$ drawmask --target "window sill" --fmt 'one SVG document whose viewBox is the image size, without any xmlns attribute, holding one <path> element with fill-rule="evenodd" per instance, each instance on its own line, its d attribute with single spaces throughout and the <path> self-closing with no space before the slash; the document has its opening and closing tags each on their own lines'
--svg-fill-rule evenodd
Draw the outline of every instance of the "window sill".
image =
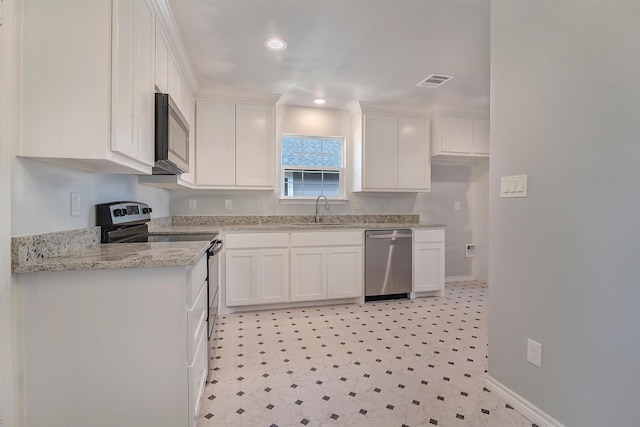
<svg viewBox="0 0 640 427">
<path fill-rule="evenodd" d="M 280 204 L 286 205 L 291 204 L 291 205 L 295 204 L 304 205 L 312 205 L 316 203 L 316 198 L 312 198 L 296 197 L 297 198 L 289 197 L 284 198 L 279 199 Z M 329 204 L 347 204 L 349 199 L 343 198 L 328 198 Z M 321 200 L 320 203 L 323 204 L 325 200 Z"/>
</svg>

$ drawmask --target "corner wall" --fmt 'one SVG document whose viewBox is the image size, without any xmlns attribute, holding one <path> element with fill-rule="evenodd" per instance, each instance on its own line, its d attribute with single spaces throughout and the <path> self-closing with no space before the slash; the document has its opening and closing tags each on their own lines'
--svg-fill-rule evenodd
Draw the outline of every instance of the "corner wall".
<svg viewBox="0 0 640 427">
<path fill-rule="evenodd" d="M 566 426 L 633 426 L 640 420 L 638 397 L 640 349 L 640 284 L 640 228 L 637 223 L 640 210 L 640 5 L 638 1 L 527 1 L 493 0 L 491 4 L 491 120 L 490 211 L 491 229 L 490 246 L 489 375 Z M 500 176 L 528 174 L 528 198 L 499 198 Z M 542 343 L 542 369 L 525 361 L 528 337 Z"/>
</svg>

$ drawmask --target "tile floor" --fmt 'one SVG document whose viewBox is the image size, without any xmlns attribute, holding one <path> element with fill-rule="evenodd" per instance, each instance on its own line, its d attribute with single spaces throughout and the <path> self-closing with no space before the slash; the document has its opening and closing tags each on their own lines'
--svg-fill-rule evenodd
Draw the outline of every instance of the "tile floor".
<svg viewBox="0 0 640 427">
<path fill-rule="evenodd" d="M 214 343 L 213 372 L 205 390 L 198 427 L 229 426 L 375 426 L 466 426 L 511 427 L 536 426 L 484 388 L 487 349 L 486 310 L 488 286 L 479 282 L 447 284 L 446 296 L 398 301 L 252 312 L 223 316 L 219 319 L 218 338 Z"/>
</svg>

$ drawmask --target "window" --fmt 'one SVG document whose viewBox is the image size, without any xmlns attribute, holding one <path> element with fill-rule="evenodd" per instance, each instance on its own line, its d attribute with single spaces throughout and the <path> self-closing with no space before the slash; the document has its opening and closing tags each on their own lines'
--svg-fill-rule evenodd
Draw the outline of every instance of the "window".
<svg viewBox="0 0 640 427">
<path fill-rule="evenodd" d="M 283 173 L 282 197 L 287 198 L 314 198 L 322 194 L 330 198 L 344 198 L 344 138 L 336 137 L 321 137 L 298 135 L 282 134 L 282 157 L 281 161 Z"/>
</svg>

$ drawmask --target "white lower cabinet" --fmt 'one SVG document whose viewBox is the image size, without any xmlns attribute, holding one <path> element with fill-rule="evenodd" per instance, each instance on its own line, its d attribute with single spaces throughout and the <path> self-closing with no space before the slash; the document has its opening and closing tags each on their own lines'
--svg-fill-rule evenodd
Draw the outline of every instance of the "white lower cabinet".
<svg viewBox="0 0 640 427">
<path fill-rule="evenodd" d="M 281 233 L 229 233 L 225 235 L 225 301 L 227 307 L 232 307 L 308 301 L 319 301 L 333 299 L 357 298 L 363 296 L 363 231 L 324 231 Z"/>
<path fill-rule="evenodd" d="M 291 301 L 305 301 L 322 300 L 327 299 L 327 253 L 325 248 L 291 248 L 291 275 L 292 279 L 291 296 Z"/>
<path fill-rule="evenodd" d="M 363 293 L 363 274 L 362 231 L 346 231 L 344 232 L 300 232 L 291 234 L 291 301 L 309 301 L 360 297 Z"/>
<path fill-rule="evenodd" d="M 289 253 L 288 248 L 275 248 L 277 249 L 227 250 L 226 257 L 226 283 L 230 285 L 226 289 L 226 302 L 227 306 L 253 305 L 285 302 L 289 301 Z"/>
<path fill-rule="evenodd" d="M 328 299 L 354 298 L 362 296 L 363 292 L 363 258 L 362 245 L 355 247 L 337 247 L 327 248 L 327 263 Z"/>
<path fill-rule="evenodd" d="M 289 233 L 234 233 L 225 235 L 225 302 L 228 307 L 289 302 Z"/>
<path fill-rule="evenodd" d="M 22 332 L 16 344 L 21 350 L 26 426 L 82 426 L 103 427 L 124 426 L 195 427 L 208 370 L 206 310 L 207 293 L 206 288 L 207 261 L 205 256 L 194 266 L 39 272 L 15 275 L 22 294 L 20 327 Z"/>
<path fill-rule="evenodd" d="M 445 282 L 444 269 L 444 230 L 439 229 L 437 230 L 413 230 L 413 292 L 443 291 Z"/>
</svg>

